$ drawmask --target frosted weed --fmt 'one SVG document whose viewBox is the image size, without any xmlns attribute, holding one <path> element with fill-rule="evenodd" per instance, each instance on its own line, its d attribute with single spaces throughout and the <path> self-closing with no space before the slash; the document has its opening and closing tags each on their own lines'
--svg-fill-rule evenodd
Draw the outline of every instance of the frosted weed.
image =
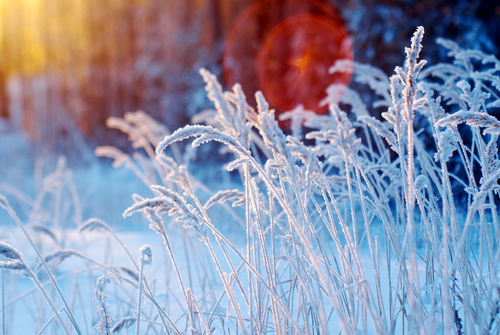
<svg viewBox="0 0 500 335">
<path fill-rule="evenodd" d="M 109 225 L 95 218 L 78 225 L 81 234 L 94 230 L 110 234 L 125 252 L 133 267 L 117 267 L 93 260 L 79 251 L 61 251 L 38 257 L 56 289 L 57 282 L 46 262 L 57 268 L 56 257 L 71 256 L 94 266 L 85 270 L 96 278 L 96 267 L 108 275 L 98 280 L 94 301 L 100 318 L 93 323 L 95 333 L 110 334 L 135 327 L 136 333 L 313 334 L 344 333 L 396 334 L 407 333 L 457 334 L 492 333 L 500 331 L 498 273 L 500 230 L 497 211 L 500 170 L 497 145 L 500 123 L 491 113 L 500 107 L 500 60 L 475 50 L 464 50 L 450 40 L 438 40 L 448 51 L 454 62 L 429 66 L 419 59 L 424 30 L 419 26 L 406 50 L 406 64 L 389 77 L 377 69 L 350 61 L 337 62 L 329 71 L 342 71 L 352 67 L 357 82 L 368 86 L 379 99 L 368 106 L 354 90 L 347 88 L 338 105 L 333 99 L 340 88 L 332 84 L 323 103 L 331 105 L 329 115 L 316 115 L 298 108 L 281 116 L 292 120 L 293 136 L 286 136 L 279 128 L 273 111 L 260 91 L 256 94 L 257 110 L 248 105 L 239 84 L 225 92 L 212 74 L 204 69 L 200 71 L 217 112 L 207 112 L 197 117 L 208 125 L 189 125 L 171 134 L 143 112 L 127 113 L 123 119 L 111 118 L 108 124 L 127 133 L 137 151 L 130 155 L 111 147 L 97 148 L 96 155 L 113 158 L 115 167 L 125 166 L 133 170 L 151 190 L 153 197 L 133 196 L 135 204 L 124 212 L 125 218 L 143 212 L 165 246 L 174 279 L 147 276 L 145 266 L 151 259 L 145 245 L 138 263 Z M 190 154 L 182 155 L 175 143 L 193 138 L 193 148 L 214 140 L 226 146 L 234 156 L 226 170 L 238 172 L 242 182 L 236 188 L 213 191 L 198 182 L 190 172 Z M 234 220 L 245 227 L 245 245 L 221 231 L 217 211 L 228 210 Z M 67 319 L 58 313 L 56 297 L 46 296 L 59 326 L 68 332 L 67 320 L 76 330 L 85 318 L 64 302 Z M 2 196 L 0 205 L 7 209 L 21 229 L 25 229 Z M 384 107 L 381 120 L 370 115 L 371 109 Z M 14 270 L 16 260 L 7 261 L 1 267 Z M 302 135 L 301 123 L 312 131 Z M 303 138 L 315 141 L 313 145 L 304 145 Z M 105 295 L 114 296 L 108 307 Z M 124 294 L 112 293 L 111 285 Z M 120 320 L 113 326 L 111 315 Z M 142 299 L 152 304 L 147 310 Z M 65 295 L 58 291 L 62 303 Z"/>
</svg>

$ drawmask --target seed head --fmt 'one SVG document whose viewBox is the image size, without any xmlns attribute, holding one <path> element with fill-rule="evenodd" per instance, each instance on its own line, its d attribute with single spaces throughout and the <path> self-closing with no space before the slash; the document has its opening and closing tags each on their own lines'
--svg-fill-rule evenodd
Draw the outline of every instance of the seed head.
<svg viewBox="0 0 500 335">
<path fill-rule="evenodd" d="M 144 246 L 140 248 L 141 257 L 140 258 L 140 262 L 142 262 L 146 265 L 151 265 L 153 261 L 152 256 L 152 251 L 150 246 L 148 245 L 144 245 Z"/>
<path fill-rule="evenodd" d="M 125 317 L 115 324 L 115 326 L 111 329 L 111 333 L 114 334 L 119 333 L 121 330 L 126 329 L 134 325 L 137 319 L 136 317 L 132 317 L 128 316 L 130 317 Z"/>
<path fill-rule="evenodd" d="M 8 258 L 14 260 L 22 260 L 23 256 L 20 252 L 9 244 L 4 242 L 0 242 L 0 253 L 3 257 Z"/>
<path fill-rule="evenodd" d="M 23 270 L 21 271 L 27 270 L 26 266 L 23 262 L 19 261 L 8 261 L 6 262 L 0 262 L 0 268 L 4 269 L 15 270 Z"/>
</svg>

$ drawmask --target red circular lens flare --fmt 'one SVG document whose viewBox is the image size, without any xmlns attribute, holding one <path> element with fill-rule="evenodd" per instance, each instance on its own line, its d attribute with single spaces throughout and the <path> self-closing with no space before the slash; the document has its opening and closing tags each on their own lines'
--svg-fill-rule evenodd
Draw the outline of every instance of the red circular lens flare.
<svg viewBox="0 0 500 335">
<path fill-rule="evenodd" d="M 333 83 L 349 84 L 351 72 L 329 74 L 328 70 L 338 59 L 352 59 L 352 50 L 349 37 L 343 20 L 333 7 L 324 5 L 312 0 L 263 0 L 250 5 L 238 19 L 234 25 L 227 40 L 223 61 L 224 77 L 227 85 L 231 86 L 237 82 L 241 84 L 250 104 L 255 106 L 254 93 L 258 90 L 262 90 L 272 107 L 278 110 L 276 114 L 290 110 L 301 103 L 307 109 L 320 113 L 326 112 L 327 106 L 319 107 L 320 101 L 326 97 L 326 88 Z"/>
<path fill-rule="evenodd" d="M 295 108 L 298 104 L 302 104 L 306 110 L 312 110 L 320 113 L 327 110 L 327 106 L 319 106 L 319 102 L 326 97 L 326 88 L 333 83 L 349 84 L 350 73 L 341 73 L 329 74 L 328 70 L 333 64 L 335 60 L 349 58 L 351 52 L 343 31 L 339 31 L 327 21 L 308 14 L 291 17 L 284 21 L 270 32 L 262 45 L 258 60 L 259 68 L 259 81 L 264 93 L 272 105 L 279 109 L 285 111 Z"/>
</svg>

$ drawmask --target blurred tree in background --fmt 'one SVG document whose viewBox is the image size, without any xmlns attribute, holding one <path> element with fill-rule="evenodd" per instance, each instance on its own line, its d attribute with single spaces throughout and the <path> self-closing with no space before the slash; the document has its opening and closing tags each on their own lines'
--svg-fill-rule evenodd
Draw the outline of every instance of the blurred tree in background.
<svg viewBox="0 0 500 335">
<path fill-rule="evenodd" d="M 11 119 L 12 125 L 23 129 L 29 138 L 50 152 L 71 149 L 85 143 L 84 138 L 74 129 L 78 128 L 90 143 L 109 141 L 105 121 L 108 117 L 122 115 L 127 111 L 143 109 L 174 128 L 187 123 L 196 106 L 190 106 L 190 97 L 195 89 L 202 89 L 203 84 L 196 71 L 201 66 L 213 67 L 221 58 L 223 31 L 229 23 L 228 17 L 235 15 L 246 1 L 212 0 L 190 0 L 182 1 L 160 0 L 0 0 L 0 116 Z"/>
<path fill-rule="evenodd" d="M 0 117 L 8 120 L 11 126 L 22 130 L 37 145 L 43 154 L 84 150 L 99 143 L 105 143 L 125 147 L 117 135 L 106 128 L 105 121 L 109 116 L 120 116 L 127 111 L 140 109 L 165 122 L 171 130 L 189 122 L 191 115 L 208 106 L 198 69 L 203 66 L 221 77 L 224 43 L 239 15 L 255 1 L 248 0 L 0 0 Z M 333 4 L 342 15 L 351 33 L 355 59 L 378 66 L 389 72 L 404 59 L 401 50 L 418 24 L 426 27 L 426 42 L 429 46 L 438 35 L 454 39 L 464 47 L 480 47 L 487 52 L 498 55 L 500 8 L 494 1 L 378 0 L 323 0 L 317 2 Z M 426 56 L 433 63 L 445 57 L 437 48 L 423 48 L 430 51 Z M 287 0 L 275 0 L 283 4 Z"/>
</svg>

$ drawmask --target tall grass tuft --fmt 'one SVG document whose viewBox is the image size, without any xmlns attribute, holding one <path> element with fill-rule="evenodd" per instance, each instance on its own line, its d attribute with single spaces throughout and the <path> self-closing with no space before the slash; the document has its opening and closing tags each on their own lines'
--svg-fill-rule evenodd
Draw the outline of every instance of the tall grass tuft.
<svg viewBox="0 0 500 335">
<path fill-rule="evenodd" d="M 134 171 L 152 192 L 148 195 L 133 195 L 134 203 L 122 215 L 135 218 L 142 213 L 165 246 L 166 281 L 147 280 L 152 250 L 144 246 L 138 264 L 110 225 L 93 218 L 78 226 L 80 233 L 95 231 L 112 235 L 134 267 L 112 266 L 92 259 L 77 251 L 60 250 L 39 259 L 49 275 L 48 260 L 54 265 L 65 256 L 75 256 L 111 276 L 122 294 L 115 293 L 116 313 L 121 319 L 113 327 L 104 289 L 107 276 L 99 278 L 94 301 L 101 318 L 95 330 L 105 334 L 119 332 L 135 325 L 135 333 L 210 334 L 487 334 L 499 332 L 499 292 L 500 228 L 498 215 L 500 166 L 498 155 L 499 120 L 493 115 L 500 107 L 500 60 L 476 50 L 464 50 L 450 40 L 438 39 L 438 43 L 448 50 L 451 63 L 430 65 L 419 59 L 425 29 L 418 27 L 406 52 L 406 62 L 390 76 L 371 66 L 345 60 L 335 63 L 329 72 L 353 71 L 356 83 L 370 87 L 376 100 L 369 102 L 352 89 L 333 84 L 322 103 L 330 105 L 328 115 L 317 115 L 299 107 L 280 116 L 292 120 L 292 135 L 287 136 L 278 126 L 275 113 L 261 92 L 256 93 L 257 108 L 250 107 L 239 84 L 225 92 L 213 74 L 201 68 L 208 96 L 216 107 L 195 117 L 206 125 L 189 125 L 171 133 L 143 112 L 127 113 L 124 118 L 111 118 L 107 124 L 128 134 L 136 151 L 130 155 L 112 147 L 98 147 L 96 154 L 114 159 L 114 167 L 124 166 Z M 233 158 L 224 166 L 236 182 L 221 190 L 197 180 L 199 163 L 191 161 L 197 147 L 218 141 Z M 177 143 L 192 140 L 192 148 L 182 155 Z M 14 260 L 0 263 L 8 270 L 25 265 Z M 152 303 L 149 309 L 141 302 L 142 296 Z M 11 256 L 7 243 L 0 251 Z M 337 102 L 339 89 L 345 92 Z M 10 209 L 2 196 L 2 206 Z M 237 227 L 231 233 L 227 226 Z M 379 118 L 374 112 L 383 110 Z"/>
</svg>

